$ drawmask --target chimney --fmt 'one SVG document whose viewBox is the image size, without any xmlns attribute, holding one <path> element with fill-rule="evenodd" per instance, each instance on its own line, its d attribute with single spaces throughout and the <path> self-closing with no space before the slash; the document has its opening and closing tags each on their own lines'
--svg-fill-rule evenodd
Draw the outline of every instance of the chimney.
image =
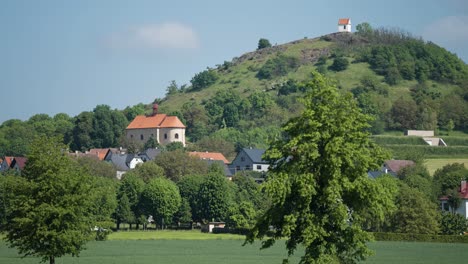
<svg viewBox="0 0 468 264">
<path fill-rule="evenodd" d="M 459 191 L 463 192 L 466 192 L 467 190 L 467 182 L 464 180 L 462 180 L 461 183 L 461 190 Z"/>
<path fill-rule="evenodd" d="M 153 111 L 152 115 L 155 116 L 156 115 L 158 111 L 158 106 L 159 108 L 158 104 L 153 104 Z"/>
</svg>

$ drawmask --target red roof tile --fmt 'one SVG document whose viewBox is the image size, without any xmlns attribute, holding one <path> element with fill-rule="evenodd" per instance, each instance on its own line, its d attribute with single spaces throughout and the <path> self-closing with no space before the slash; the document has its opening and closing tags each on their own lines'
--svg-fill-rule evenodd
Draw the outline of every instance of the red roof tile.
<svg viewBox="0 0 468 264">
<path fill-rule="evenodd" d="M 160 127 L 167 128 L 185 128 L 185 125 L 179 120 L 177 116 L 167 116 L 163 121 Z"/>
<path fill-rule="evenodd" d="M 214 152 L 189 152 L 189 155 L 199 157 L 200 159 L 213 160 L 220 160 L 224 162 L 225 164 L 229 164 L 229 162 L 224 156 L 222 153 Z"/>
<path fill-rule="evenodd" d="M 21 171 L 24 168 L 27 161 L 27 158 L 23 157 L 15 157 L 14 159 L 14 163 L 17 164 L 18 167 Z"/>
<path fill-rule="evenodd" d="M 5 160 L 8 166 L 9 168 L 11 164 L 14 158 L 14 157 L 9 156 L 5 156 Z"/>
<path fill-rule="evenodd" d="M 348 18 L 340 18 L 338 22 L 338 25 L 346 25 L 350 24 L 350 19 Z"/>
<path fill-rule="evenodd" d="M 127 129 L 134 129 L 155 128 L 185 128 L 184 124 L 179 120 L 177 116 L 168 116 L 165 114 L 155 114 L 157 115 L 148 116 L 142 115 L 136 116 L 134 120 L 127 126 Z"/>
<path fill-rule="evenodd" d="M 89 150 L 89 154 L 95 155 L 97 156 L 99 160 L 104 160 L 105 157 L 110 150 L 109 148 L 104 148 L 106 149 L 91 149 Z"/>
</svg>

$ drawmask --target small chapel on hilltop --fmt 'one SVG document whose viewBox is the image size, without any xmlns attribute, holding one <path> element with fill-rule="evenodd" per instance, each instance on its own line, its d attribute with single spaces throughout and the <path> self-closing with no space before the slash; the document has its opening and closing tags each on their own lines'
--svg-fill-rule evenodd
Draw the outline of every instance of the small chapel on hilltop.
<svg viewBox="0 0 468 264">
<path fill-rule="evenodd" d="M 171 116 L 164 114 L 158 114 L 158 104 L 154 104 L 152 114 L 150 115 L 142 115 L 136 116 L 132 122 L 127 127 L 125 131 L 127 139 L 133 141 L 145 144 L 152 136 L 160 145 L 166 145 L 173 142 L 181 142 L 185 148 L 185 125 L 181 122 L 177 116 Z"/>
<path fill-rule="evenodd" d="M 338 21 L 338 32 L 351 32 L 351 22 L 350 18 L 340 18 Z"/>
</svg>

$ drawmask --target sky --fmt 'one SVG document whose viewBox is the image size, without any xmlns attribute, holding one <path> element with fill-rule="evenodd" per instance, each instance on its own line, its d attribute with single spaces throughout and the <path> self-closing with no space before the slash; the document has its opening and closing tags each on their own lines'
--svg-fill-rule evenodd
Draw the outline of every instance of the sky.
<svg viewBox="0 0 468 264">
<path fill-rule="evenodd" d="M 403 29 L 456 53 L 463 60 L 468 63 L 468 0 L 433 0 L 419 1 L 397 0 L 326 1 L 302 0 L 237 0 L 233 1 L 213 0 L 182 1 L 178 0 L 98 0 L 65 1 L 61 0 L 0 0 L 0 123 L 10 119 L 26 120 L 36 114 L 43 113 L 53 116 L 58 113 L 66 113 L 73 117 L 84 111 L 92 111 L 97 105 L 105 104 L 114 109 L 120 109 L 140 103 L 150 104 L 155 98 L 163 98 L 171 80 L 175 80 L 179 85 L 189 83 L 191 78 L 197 73 L 256 49 L 259 38 L 268 38 L 272 44 L 281 44 L 307 37 L 312 38 L 337 31 L 338 18 L 351 18 L 353 29 L 359 23 L 368 22 L 374 27 L 389 27 Z"/>
</svg>

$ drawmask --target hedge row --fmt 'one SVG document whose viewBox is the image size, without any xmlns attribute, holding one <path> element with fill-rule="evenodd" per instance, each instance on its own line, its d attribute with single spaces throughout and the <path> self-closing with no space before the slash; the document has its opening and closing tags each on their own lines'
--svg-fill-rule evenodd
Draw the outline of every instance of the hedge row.
<svg viewBox="0 0 468 264">
<path fill-rule="evenodd" d="M 420 234 L 398 233 L 386 233 L 376 232 L 373 233 L 375 240 L 380 241 L 400 241 L 423 242 L 429 242 L 450 243 L 468 243 L 468 235 L 440 235 Z"/>
<path fill-rule="evenodd" d="M 468 137 L 459 137 L 443 136 L 442 138 L 446 143 L 449 146 L 468 146 Z"/>
<path fill-rule="evenodd" d="M 215 227 L 212 229 L 212 233 L 217 234 L 232 234 L 247 235 L 249 231 L 249 229 L 245 228 L 229 228 L 227 227 L 223 228 Z"/>
<path fill-rule="evenodd" d="M 404 156 L 407 153 L 412 153 L 417 152 L 424 153 L 426 158 L 434 157 L 456 157 L 454 156 L 463 157 L 468 157 L 468 146 L 452 146 L 444 147 L 440 146 L 438 147 L 434 146 L 404 145 L 384 145 L 383 147 L 391 151 L 394 157 Z"/>
<path fill-rule="evenodd" d="M 372 136 L 371 139 L 375 142 L 380 145 L 419 145 L 426 146 L 427 144 L 423 139 L 422 137 L 406 136 Z"/>
</svg>

